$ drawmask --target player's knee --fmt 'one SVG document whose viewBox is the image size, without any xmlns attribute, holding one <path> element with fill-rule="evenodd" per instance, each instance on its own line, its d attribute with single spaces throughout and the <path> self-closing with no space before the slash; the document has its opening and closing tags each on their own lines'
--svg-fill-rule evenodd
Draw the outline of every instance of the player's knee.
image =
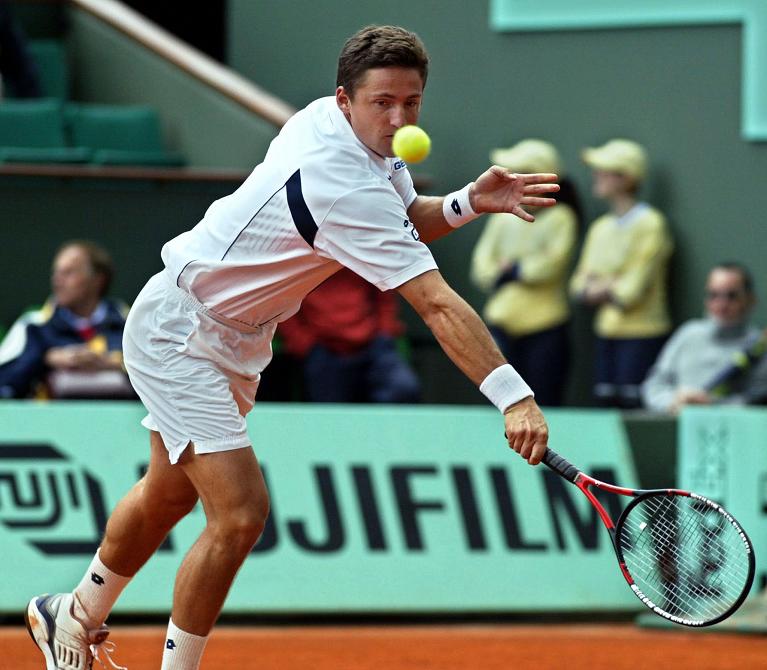
<svg viewBox="0 0 767 670">
<path fill-rule="evenodd" d="M 198 495 L 192 487 L 178 490 L 168 487 L 149 487 L 145 486 L 143 492 L 144 507 L 149 511 L 155 520 L 164 520 L 172 525 L 185 516 L 194 508 L 198 500 Z"/>
<path fill-rule="evenodd" d="M 253 547 L 260 537 L 264 530 L 269 511 L 269 503 L 268 496 L 264 494 L 233 510 L 230 510 L 216 526 L 219 534 L 223 535 L 222 540 L 235 550 L 240 550 L 246 553 Z"/>
<path fill-rule="evenodd" d="M 169 517 L 173 519 L 178 520 L 190 513 L 197 503 L 199 498 L 196 493 L 185 493 L 187 494 L 167 497 L 164 503 Z"/>
</svg>

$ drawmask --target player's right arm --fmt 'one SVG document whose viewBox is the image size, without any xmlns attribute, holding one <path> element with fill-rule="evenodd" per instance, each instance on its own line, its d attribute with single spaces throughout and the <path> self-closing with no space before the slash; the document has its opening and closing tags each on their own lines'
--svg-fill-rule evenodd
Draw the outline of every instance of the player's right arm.
<svg viewBox="0 0 767 670">
<path fill-rule="evenodd" d="M 418 313 L 433 333 L 444 351 L 466 376 L 479 386 L 483 385 L 489 376 L 507 363 L 495 344 L 487 328 L 474 310 L 448 286 L 438 271 L 430 270 L 406 282 L 397 289 Z M 548 439 L 548 430 L 545 419 L 530 393 L 523 398 L 513 398 L 513 402 L 499 408 L 504 414 L 505 427 L 509 446 L 532 464 L 538 463 L 544 455 Z"/>
</svg>

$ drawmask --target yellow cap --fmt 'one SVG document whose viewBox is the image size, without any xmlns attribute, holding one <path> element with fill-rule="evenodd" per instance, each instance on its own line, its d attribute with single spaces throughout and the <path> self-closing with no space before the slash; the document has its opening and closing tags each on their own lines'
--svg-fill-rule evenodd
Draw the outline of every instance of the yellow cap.
<svg viewBox="0 0 767 670">
<path fill-rule="evenodd" d="M 553 173 L 560 174 L 562 167 L 558 152 L 552 144 L 538 139 L 525 139 L 511 147 L 494 149 L 489 155 L 492 162 L 515 172 L 526 173 Z"/>
<path fill-rule="evenodd" d="M 647 168 L 647 157 L 644 148 L 639 144 L 633 141 L 625 139 L 612 139 L 601 147 L 587 148 L 582 151 L 582 160 L 593 169 L 620 173 L 632 178 L 636 181 L 640 181 L 645 177 Z"/>
</svg>

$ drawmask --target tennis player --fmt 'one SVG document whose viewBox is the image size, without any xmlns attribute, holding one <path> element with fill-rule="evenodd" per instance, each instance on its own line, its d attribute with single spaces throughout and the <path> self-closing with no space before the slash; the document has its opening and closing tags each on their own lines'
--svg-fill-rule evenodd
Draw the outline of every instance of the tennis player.
<svg viewBox="0 0 767 670">
<path fill-rule="evenodd" d="M 149 413 L 142 423 L 150 431 L 151 457 L 148 471 L 115 508 L 96 556 L 72 593 L 33 597 L 27 609 L 28 628 L 46 658 L 47 670 L 84 670 L 97 658 L 107 658 L 105 621 L 121 591 L 162 542 L 168 532 L 201 499 L 208 523 L 178 570 L 162 665 L 162 670 L 197 670 L 209 635 L 235 575 L 262 532 L 268 512 L 268 493 L 246 429 L 245 415 L 252 409 L 260 376 L 271 357 L 270 343 L 277 324 L 297 312 L 304 295 L 344 265 L 382 290 L 397 289 L 426 322 L 449 357 L 502 412 L 510 446 L 533 465 L 541 459 L 547 444 L 547 426 L 529 387 L 501 355 L 478 315 L 444 281 L 426 243 L 436 240 L 485 212 L 508 212 L 532 222 L 524 206 L 550 206 L 556 202 L 545 195 L 558 190 L 553 174 L 517 175 L 495 165 L 465 187 L 443 198 L 417 196 L 406 164 L 392 156 L 392 136 L 399 127 L 418 122 L 429 59 L 420 38 L 399 27 L 371 25 L 351 37 L 340 52 L 336 96 L 319 99 L 295 115 L 273 141 L 264 160 L 236 192 L 213 203 L 197 226 L 167 243 L 161 253 L 166 269 L 150 279 L 135 301 L 125 328 L 124 357 L 131 381 Z"/>
</svg>

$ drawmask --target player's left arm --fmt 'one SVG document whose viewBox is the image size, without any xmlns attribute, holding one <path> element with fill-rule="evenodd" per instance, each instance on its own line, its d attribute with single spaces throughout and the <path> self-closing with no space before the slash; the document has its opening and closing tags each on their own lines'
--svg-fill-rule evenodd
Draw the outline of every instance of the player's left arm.
<svg viewBox="0 0 767 670">
<path fill-rule="evenodd" d="M 477 313 L 447 284 L 437 270 L 430 270 L 409 280 L 396 289 L 403 296 L 421 317 L 432 332 L 443 350 L 458 368 L 481 389 L 492 373 L 496 373 L 506 365 L 506 361 Z M 509 446 L 532 464 L 538 463 L 544 455 L 548 439 L 548 428 L 545 420 L 530 392 L 524 393 L 524 382 L 519 386 L 506 381 L 504 395 L 511 394 L 516 398 L 507 404 L 502 397 L 497 405 L 504 415 L 505 430 Z"/>
<path fill-rule="evenodd" d="M 461 191 L 444 197 L 424 196 L 417 196 L 408 209 L 408 217 L 416 228 L 422 241 L 428 243 L 442 237 L 480 214 L 502 212 L 513 214 L 528 222 L 534 221 L 534 217 L 523 208 L 524 205 L 546 207 L 556 205 L 556 199 L 544 196 L 559 190 L 556 174 L 517 174 L 499 166 L 493 166 L 472 182 L 468 189 L 467 200 L 461 208 Z M 446 218 L 446 210 L 453 213 Z M 451 208 L 452 200 L 456 200 L 455 205 Z M 451 200 L 446 204 L 446 198 Z"/>
</svg>

